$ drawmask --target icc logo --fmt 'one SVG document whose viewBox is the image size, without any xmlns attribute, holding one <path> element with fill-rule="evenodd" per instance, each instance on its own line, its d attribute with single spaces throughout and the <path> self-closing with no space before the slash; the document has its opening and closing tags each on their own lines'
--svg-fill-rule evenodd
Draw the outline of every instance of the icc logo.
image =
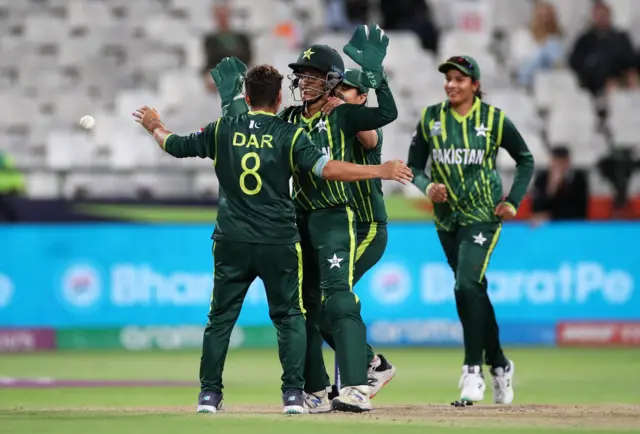
<svg viewBox="0 0 640 434">
<path fill-rule="evenodd" d="M 75 309 L 88 309 L 94 307 L 99 301 L 101 294 L 101 284 L 99 274 L 95 267 L 84 264 L 77 264 L 68 268 L 63 275 L 61 283 L 62 298 L 66 305 Z"/>
<path fill-rule="evenodd" d="M 388 263 L 380 266 L 375 272 L 371 281 L 371 290 L 374 297 L 381 305 L 394 305 L 402 303 L 409 297 L 411 290 L 410 277 L 405 267 L 397 264 Z"/>
</svg>

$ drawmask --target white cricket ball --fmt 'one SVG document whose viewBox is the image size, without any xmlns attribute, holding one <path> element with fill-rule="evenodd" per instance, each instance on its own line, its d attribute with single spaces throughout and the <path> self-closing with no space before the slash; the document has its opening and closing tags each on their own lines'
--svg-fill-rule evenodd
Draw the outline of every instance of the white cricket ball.
<svg viewBox="0 0 640 434">
<path fill-rule="evenodd" d="M 79 123 L 82 128 L 88 130 L 93 128 L 95 124 L 95 118 L 89 115 L 85 115 L 80 119 Z"/>
</svg>

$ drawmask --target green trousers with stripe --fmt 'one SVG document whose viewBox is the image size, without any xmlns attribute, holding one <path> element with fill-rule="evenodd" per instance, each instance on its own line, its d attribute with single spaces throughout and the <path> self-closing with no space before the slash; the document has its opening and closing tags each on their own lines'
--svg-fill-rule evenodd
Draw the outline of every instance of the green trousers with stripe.
<svg viewBox="0 0 640 434">
<path fill-rule="evenodd" d="M 301 299 L 302 283 L 302 253 L 300 244 L 259 244 L 228 241 L 215 241 L 213 248 L 214 268 L 214 287 L 208 320 L 204 333 L 200 372 L 201 390 L 221 393 L 223 387 L 222 374 L 232 331 L 240 313 L 243 302 L 251 283 L 258 277 L 264 282 L 269 307 L 269 314 L 277 331 L 279 356 L 283 371 L 282 380 L 282 391 L 304 388 L 304 376 L 306 337 L 304 310 Z"/>
<path fill-rule="evenodd" d="M 457 310 L 462 326 L 465 351 L 464 364 L 482 366 L 484 361 L 487 365 L 494 367 L 505 367 L 508 363 L 500 344 L 499 331 L 494 310 L 487 292 L 488 283 L 485 274 L 493 251 L 498 241 L 502 226 L 501 222 L 463 226 L 451 231 L 438 230 L 438 235 L 448 262 L 454 272 L 455 280 L 455 297 Z"/>
<path fill-rule="evenodd" d="M 386 222 L 357 222 L 356 227 L 357 244 L 354 274 L 354 285 L 363 277 L 365 273 L 375 265 L 382 257 L 386 248 L 388 240 L 388 236 Z M 324 323 L 321 326 L 321 332 L 324 339 L 331 348 L 335 350 L 335 345 L 333 335 L 328 324 Z M 375 355 L 371 346 L 367 342 L 367 365 L 371 363 Z"/>
<path fill-rule="evenodd" d="M 324 323 L 333 336 L 337 360 L 341 370 L 342 386 L 367 385 L 367 360 L 366 329 L 360 313 L 361 306 L 358 297 L 353 293 L 354 269 L 357 243 L 354 216 L 352 211 L 347 207 L 332 208 L 298 213 L 297 223 L 301 238 L 304 268 L 302 291 L 303 303 L 307 312 L 307 341 L 305 373 L 305 391 L 312 393 L 326 389 L 330 384 L 322 353 L 323 338 L 319 328 Z"/>
</svg>

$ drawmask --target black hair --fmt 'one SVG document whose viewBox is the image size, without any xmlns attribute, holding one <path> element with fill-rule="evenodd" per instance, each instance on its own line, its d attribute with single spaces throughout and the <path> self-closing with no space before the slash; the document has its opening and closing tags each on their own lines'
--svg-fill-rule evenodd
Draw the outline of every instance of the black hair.
<svg viewBox="0 0 640 434">
<path fill-rule="evenodd" d="M 570 154 L 569 148 L 566 146 L 558 146 L 554 148 L 553 148 L 551 152 L 553 157 L 560 158 L 569 158 Z"/>
<path fill-rule="evenodd" d="M 283 77 L 276 68 L 270 65 L 257 65 L 248 70 L 245 77 L 245 84 L 246 94 L 250 101 L 252 106 L 259 107 L 271 107 L 276 104 L 280 90 L 281 90 Z"/>
<path fill-rule="evenodd" d="M 483 98 L 485 94 L 481 89 L 481 84 L 479 84 L 478 89 L 475 91 L 474 96 L 480 99 L 482 99 Z M 474 83 L 474 84 L 478 82 L 478 80 L 472 77 L 472 83 Z"/>
</svg>

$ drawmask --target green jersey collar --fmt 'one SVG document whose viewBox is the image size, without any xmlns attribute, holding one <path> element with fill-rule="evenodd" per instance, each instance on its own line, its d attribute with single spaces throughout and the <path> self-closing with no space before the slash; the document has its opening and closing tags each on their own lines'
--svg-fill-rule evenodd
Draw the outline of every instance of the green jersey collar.
<svg viewBox="0 0 640 434">
<path fill-rule="evenodd" d="M 305 123 L 309 123 L 321 116 L 323 115 L 323 111 L 319 111 L 311 117 L 307 119 L 304 115 L 305 114 L 301 114 L 301 118 Z"/>
<path fill-rule="evenodd" d="M 275 116 L 275 114 L 273 113 L 268 112 L 264 111 L 249 111 L 248 114 L 251 115 L 260 115 Z"/>
<path fill-rule="evenodd" d="M 459 122 L 462 122 L 468 119 L 475 111 L 480 109 L 481 103 L 482 102 L 480 98 L 476 97 L 475 98 L 474 103 L 472 107 L 466 115 L 462 116 L 455 111 L 455 110 L 451 108 L 450 103 L 451 102 L 447 101 L 447 107 L 450 111 L 455 120 Z"/>
</svg>

